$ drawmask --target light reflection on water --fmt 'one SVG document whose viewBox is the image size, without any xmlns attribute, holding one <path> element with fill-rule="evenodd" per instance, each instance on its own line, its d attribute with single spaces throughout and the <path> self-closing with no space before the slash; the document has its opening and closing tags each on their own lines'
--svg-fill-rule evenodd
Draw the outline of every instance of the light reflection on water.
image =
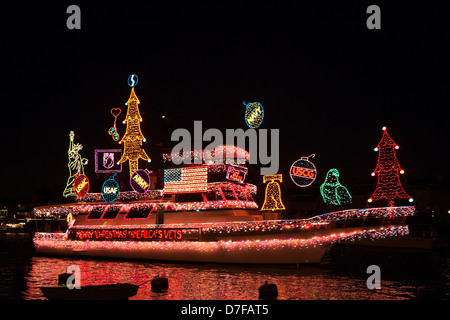
<svg viewBox="0 0 450 320">
<path fill-rule="evenodd" d="M 56 286 L 58 274 L 63 272 L 69 265 L 79 265 L 81 272 L 81 285 L 104 284 L 123 282 L 138 284 L 142 284 L 136 296 L 129 298 L 133 300 L 191 300 L 258 299 L 258 287 L 263 284 L 265 280 L 278 285 L 279 299 L 323 300 L 344 299 L 358 300 L 365 299 L 409 299 L 414 298 L 415 290 L 413 286 L 389 280 L 383 280 L 381 290 L 367 290 L 365 277 L 355 278 L 348 275 L 336 275 L 320 266 L 249 266 L 198 264 L 173 264 L 155 263 L 143 261 L 126 261 L 61 258 L 49 257 L 32 257 L 31 266 L 29 274 L 26 278 L 27 288 L 23 294 L 25 299 L 44 299 L 39 286 Z M 169 280 L 169 290 L 165 293 L 152 293 L 150 282 L 143 283 L 158 274 L 165 275 Z"/>
<path fill-rule="evenodd" d="M 278 285 L 279 299 L 286 300 L 357 300 L 416 299 L 418 286 L 437 286 L 444 287 L 442 299 L 450 299 L 450 258 L 448 250 L 439 255 L 429 252 L 401 249 L 350 247 L 333 246 L 320 265 L 281 266 L 173 263 L 166 263 L 137 260 L 95 259 L 76 257 L 57 257 L 37 256 L 29 246 L 18 243 L 11 245 L 0 245 L 0 299 L 45 299 L 39 287 L 44 286 L 56 286 L 58 275 L 66 270 L 69 265 L 79 265 L 81 272 L 81 285 L 106 284 L 123 282 L 141 285 L 137 295 L 129 299 L 137 300 L 253 300 L 258 298 L 258 288 L 267 280 Z M 371 264 L 379 265 L 381 270 L 381 290 L 370 290 L 366 288 L 367 268 Z M 169 290 L 165 293 L 153 293 L 149 280 L 158 274 L 166 276 L 169 280 Z"/>
</svg>

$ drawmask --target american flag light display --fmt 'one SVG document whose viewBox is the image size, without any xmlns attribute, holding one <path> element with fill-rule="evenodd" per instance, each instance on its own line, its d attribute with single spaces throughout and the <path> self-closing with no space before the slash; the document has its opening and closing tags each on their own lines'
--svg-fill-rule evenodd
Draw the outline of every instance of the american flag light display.
<svg viewBox="0 0 450 320">
<path fill-rule="evenodd" d="M 173 193 L 207 192 L 207 173 L 208 171 L 207 166 L 198 166 L 196 167 L 180 168 L 166 169 L 164 172 L 164 193 L 168 194 Z"/>
</svg>

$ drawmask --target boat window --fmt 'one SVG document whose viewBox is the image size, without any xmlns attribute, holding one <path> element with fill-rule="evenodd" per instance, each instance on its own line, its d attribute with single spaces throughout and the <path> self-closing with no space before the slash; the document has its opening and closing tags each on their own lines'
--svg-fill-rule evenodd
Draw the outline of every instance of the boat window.
<svg viewBox="0 0 450 320">
<path fill-rule="evenodd" d="M 102 219 L 115 219 L 120 211 L 121 208 L 119 207 L 110 207 L 106 209 L 102 217 Z"/>
<path fill-rule="evenodd" d="M 141 208 L 137 207 L 135 208 L 131 208 L 127 214 L 126 217 L 127 219 L 134 218 L 147 218 L 150 213 L 151 209 L 152 208 Z"/>
<path fill-rule="evenodd" d="M 203 202 L 204 200 L 201 193 L 187 193 L 183 194 L 177 194 L 176 197 L 176 201 L 179 202 Z"/>
<path fill-rule="evenodd" d="M 94 207 L 90 212 L 87 218 L 88 219 L 100 219 L 102 217 L 105 207 L 101 206 L 97 207 Z"/>
</svg>

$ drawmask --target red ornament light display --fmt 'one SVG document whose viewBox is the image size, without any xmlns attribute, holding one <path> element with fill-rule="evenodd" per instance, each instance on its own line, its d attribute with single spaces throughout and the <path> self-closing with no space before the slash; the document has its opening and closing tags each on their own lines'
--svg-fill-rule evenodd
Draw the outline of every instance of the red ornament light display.
<svg viewBox="0 0 450 320">
<path fill-rule="evenodd" d="M 395 152 L 399 147 L 388 134 L 386 127 L 383 127 L 383 135 L 380 142 L 374 150 L 375 151 L 379 152 L 377 166 L 371 175 L 373 176 L 377 175 L 378 179 L 377 186 L 371 197 L 367 200 L 370 202 L 384 198 L 392 202 L 397 197 L 404 199 L 409 199 L 410 203 L 414 200 L 404 191 L 399 178 L 399 174 L 403 174 L 404 172 L 397 159 Z"/>
<path fill-rule="evenodd" d="M 82 174 L 76 174 L 72 177 L 74 177 L 74 189 L 76 196 L 80 198 L 85 196 L 88 193 L 90 185 L 89 180 L 86 175 Z"/>
</svg>

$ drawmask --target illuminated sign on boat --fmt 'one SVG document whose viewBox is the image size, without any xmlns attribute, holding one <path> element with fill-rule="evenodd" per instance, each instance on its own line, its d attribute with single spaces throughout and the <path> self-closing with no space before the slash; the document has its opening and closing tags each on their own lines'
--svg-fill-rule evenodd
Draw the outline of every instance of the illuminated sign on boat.
<svg viewBox="0 0 450 320">
<path fill-rule="evenodd" d="M 198 229 L 163 228 L 144 228 L 140 229 L 92 229 L 94 230 L 86 229 L 73 229 L 69 231 L 69 239 L 80 240 L 124 240 L 147 241 L 189 241 L 198 240 L 198 236 L 199 232 Z"/>
</svg>

